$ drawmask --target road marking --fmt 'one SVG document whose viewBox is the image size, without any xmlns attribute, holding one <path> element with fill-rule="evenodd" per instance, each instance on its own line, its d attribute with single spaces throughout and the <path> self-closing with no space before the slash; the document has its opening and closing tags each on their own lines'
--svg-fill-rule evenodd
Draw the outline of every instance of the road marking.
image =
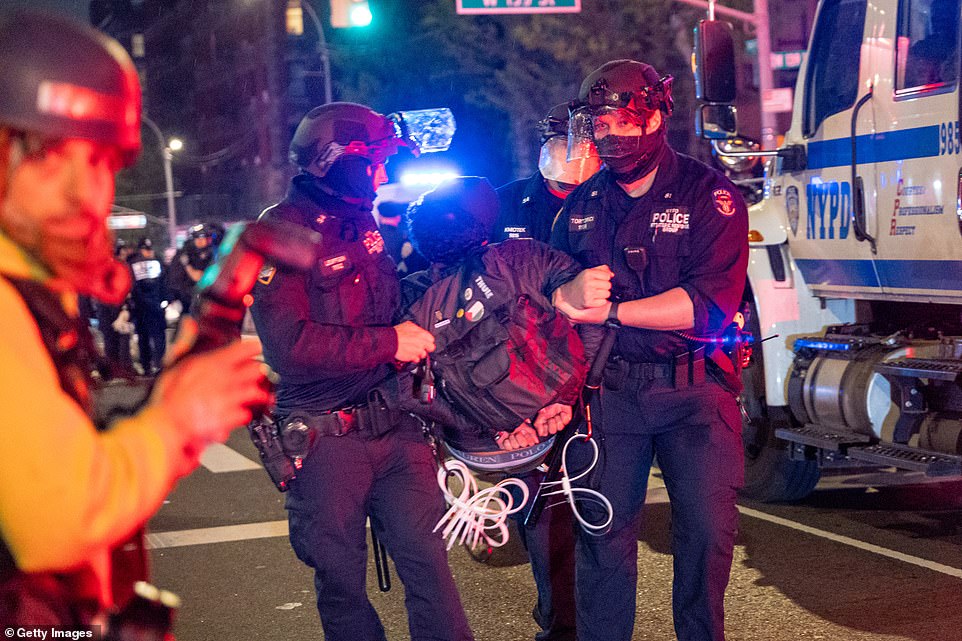
<svg viewBox="0 0 962 641">
<path fill-rule="evenodd" d="M 219 473 L 259 469 L 261 466 L 227 446 L 219 443 L 215 443 L 208 446 L 201 455 L 200 462 L 205 468 L 214 473 Z"/>
<path fill-rule="evenodd" d="M 880 555 L 948 575 L 953 577 L 962 579 L 962 569 L 952 567 L 871 544 L 855 539 L 812 527 L 746 507 L 738 506 L 739 511 L 745 515 L 793 529 Z"/>
<path fill-rule="evenodd" d="M 288 536 L 288 522 L 284 520 L 275 521 L 177 531 L 153 533 L 147 533 L 147 549 L 153 549 L 167 548 L 248 540 L 262 538 Z"/>
</svg>

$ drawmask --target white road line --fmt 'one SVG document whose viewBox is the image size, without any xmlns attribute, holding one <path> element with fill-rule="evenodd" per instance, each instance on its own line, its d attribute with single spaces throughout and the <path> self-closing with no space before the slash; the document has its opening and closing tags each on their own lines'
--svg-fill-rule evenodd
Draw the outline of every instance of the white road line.
<svg viewBox="0 0 962 641">
<path fill-rule="evenodd" d="M 237 541 L 284 536 L 288 536 L 288 522 L 284 520 L 276 521 L 176 531 L 153 533 L 147 533 L 147 549 L 155 549 L 177 547 Z"/>
<path fill-rule="evenodd" d="M 738 506 L 739 511 L 745 515 L 793 529 L 880 555 L 948 575 L 953 577 L 962 579 L 962 569 L 952 567 L 871 544 L 855 539 L 812 527 L 746 507 Z"/>
<path fill-rule="evenodd" d="M 200 461 L 203 466 L 210 471 L 215 473 L 219 473 L 250 470 L 259 469 L 261 466 L 227 446 L 219 443 L 215 443 L 208 446 L 201 455 Z"/>
</svg>

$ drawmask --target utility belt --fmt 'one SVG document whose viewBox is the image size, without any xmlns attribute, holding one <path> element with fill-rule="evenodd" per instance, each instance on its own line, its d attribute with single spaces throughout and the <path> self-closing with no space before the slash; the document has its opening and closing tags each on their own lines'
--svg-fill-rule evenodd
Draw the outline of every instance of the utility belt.
<svg viewBox="0 0 962 641">
<path fill-rule="evenodd" d="M 377 437 L 389 432 L 403 416 L 402 412 L 389 409 L 383 405 L 369 405 L 352 406 L 315 414 L 308 414 L 296 411 L 281 421 L 282 430 L 303 429 L 294 425 L 299 422 L 319 437 L 329 436 L 338 437 L 355 431 Z"/>
<path fill-rule="evenodd" d="M 386 434 L 398 424 L 405 413 L 389 407 L 380 389 L 373 389 L 368 394 L 367 403 L 313 413 L 294 411 L 287 415 L 270 418 L 266 416 L 253 421 L 248 426 L 248 431 L 266 469 L 276 487 L 282 492 L 287 491 L 310 452 L 318 437 L 340 437 L 352 432 L 373 438 Z"/>
<path fill-rule="evenodd" d="M 614 390 L 621 390 L 627 380 L 637 380 L 644 381 L 665 380 L 672 387 L 679 389 L 704 383 L 706 374 L 704 346 L 696 349 L 674 356 L 672 362 L 668 363 L 628 361 L 618 355 L 610 358 L 604 370 L 604 382 L 607 387 Z"/>
</svg>

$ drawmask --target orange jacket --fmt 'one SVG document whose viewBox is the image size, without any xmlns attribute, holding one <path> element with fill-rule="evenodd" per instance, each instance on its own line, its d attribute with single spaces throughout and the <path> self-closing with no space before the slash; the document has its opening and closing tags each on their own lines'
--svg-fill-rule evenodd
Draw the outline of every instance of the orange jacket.
<svg viewBox="0 0 962 641">
<path fill-rule="evenodd" d="M 0 279 L 0 462 L 0 535 L 22 572 L 83 571 L 89 576 L 87 596 L 96 596 L 105 605 L 111 605 L 109 548 L 127 537 L 154 513 L 176 480 L 197 464 L 185 455 L 185 437 L 160 409 L 149 409 L 113 425 L 108 431 L 99 432 L 78 404 L 61 389 L 54 366 L 42 342 L 37 325 L 22 298 L 6 279 Z M 57 284 L 11 240 L 0 233 L 0 272 L 6 275 L 37 280 L 55 289 Z M 65 309 L 76 311 L 76 297 L 71 291 L 61 291 Z"/>
</svg>

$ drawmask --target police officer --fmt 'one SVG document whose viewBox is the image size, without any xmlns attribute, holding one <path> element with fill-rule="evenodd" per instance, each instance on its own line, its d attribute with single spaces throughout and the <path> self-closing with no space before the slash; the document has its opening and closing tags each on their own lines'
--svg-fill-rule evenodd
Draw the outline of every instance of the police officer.
<svg viewBox="0 0 962 641">
<path fill-rule="evenodd" d="M 500 215 L 494 226 L 492 242 L 498 242 L 511 238 L 532 238 L 544 242 L 549 241 L 551 227 L 563 204 L 565 198 L 580 184 L 598 170 L 600 162 L 596 153 L 591 153 L 590 147 L 585 154 L 568 161 L 567 156 L 568 126 L 568 103 L 554 106 L 538 124 L 541 144 L 538 170 L 532 176 L 503 185 L 497 189 L 500 203 Z"/>
<path fill-rule="evenodd" d="M 115 554 L 159 507 L 177 479 L 195 468 L 202 449 L 252 418 L 248 405 L 268 403 L 255 344 L 243 343 L 189 357 L 160 375 L 143 410 L 100 431 L 93 417 L 92 344 L 88 329 L 76 313 L 78 293 L 118 306 L 130 287 L 129 267 L 113 258 L 113 236 L 107 225 L 114 193 L 114 172 L 133 163 L 140 150 L 140 88 L 135 67 L 120 45 L 90 27 L 65 17 L 30 11 L 0 12 L 0 364 L 0 461 L 0 619 L 11 636 L 16 627 L 44 625 L 79 630 L 131 596 L 139 561 Z"/>
<path fill-rule="evenodd" d="M 366 594 L 366 519 L 391 553 L 404 586 L 412 640 L 466 641 L 472 638 L 448 565 L 443 540 L 430 530 L 443 514 L 443 500 L 436 482 L 433 454 L 415 417 L 389 409 L 375 386 L 391 372 L 393 362 L 418 362 L 434 349 L 433 335 L 410 322 L 395 324 L 400 310 L 399 282 L 371 212 L 376 189 L 386 181 L 384 163 L 399 145 L 392 123 L 364 105 L 334 102 L 311 110 L 299 124 L 290 146 L 291 159 L 300 169 L 283 201 L 262 213 L 263 218 L 289 221 L 321 233 L 323 248 L 312 271 L 304 275 L 266 269 L 255 288 L 252 315 L 269 365 L 281 376 L 277 391 L 277 414 L 285 429 L 307 429 L 313 445 L 286 498 L 292 546 L 300 559 L 314 569 L 318 608 L 327 641 L 384 641 L 384 629 Z"/>
<path fill-rule="evenodd" d="M 541 144 L 538 170 L 532 176 L 506 184 L 497 190 L 500 203 L 500 213 L 493 230 L 492 241 L 498 242 L 512 238 L 530 238 L 544 242 L 549 242 L 552 223 L 560 212 L 566 198 L 575 188 L 599 169 L 600 162 L 596 153 L 589 152 L 568 162 L 567 155 L 569 113 L 567 102 L 553 107 L 538 125 Z M 544 512 L 534 528 L 519 528 L 520 537 L 528 554 L 539 597 L 532 614 L 542 630 L 535 637 L 537 641 L 575 641 L 574 566 L 574 524 L 567 504 L 562 504 Z M 544 474 L 536 470 L 521 476 L 534 496 Z M 562 423 L 570 419 L 570 413 L 563 413 L 551 422 Z M 516 518 L 523 518 L 527 511 L 516 512 Z"/>
<path fill-rule="evenodd" d="M 138 337 L 139 358 L 143 374 L 149 376 L 158 371 L 166 350 L 166 321 L 163 303 L 166 298 L 165 271 L 161 262 L 156 256 L 151 239 L 143 236 L 137 243 L 137 252 L 129 260 L 134 282 L 131 295 L 134 323 Z"/>
<path fill-rule="evenodd" d="M 175 254 L 168 271 L 168 290 L 172 300 L 181 301 L 181 315 L 189 314 L 195 288 L 204 271 L 214 260 L 218 246 L 224 234 L 223 226 L 215 224 L 197 224 L 190 228 L 187 243 Z"/>
<path fill-rule="evenodd" d="M 652 66 L 632 60 L 615 60 L 604 65 L 585 78 L 579 96 L 582 106 L 572 113 L 572 150 L 594 141 L 605 166 L 570 195 L 552 233 L 552 244 L 570 253 L 589 269 L 555 294 L 555 304 L 573 320 L 598 323 L 615 318 L 622 324 L 605 377 L 601 406 L 603 455 L 596 480 L 614 507 L 614 524 L 605 536 L 580 536 L 577 551 L 578 638 L 582 641 L 629 641 L 635 614 L 637 536 L 652 458 L 656 456 L 672 503 L 673 609 L 676 633 L 680 641 L 721 641 L 724 637 L 723 597 L 729 576 L 737 524 L 736 491 L 743 482 L 740 417 L 732 384 L 732 366 L 722 353 L 704 349 L 706 339 L 719 335 L 732 321 L 744 287 L 747 265 L 747 210 L 736 188 L 720 173 L 671 149 L 666 143 L 666 121 L 672 111 L 671 76 L 660 76 Z"/>
</svg>

